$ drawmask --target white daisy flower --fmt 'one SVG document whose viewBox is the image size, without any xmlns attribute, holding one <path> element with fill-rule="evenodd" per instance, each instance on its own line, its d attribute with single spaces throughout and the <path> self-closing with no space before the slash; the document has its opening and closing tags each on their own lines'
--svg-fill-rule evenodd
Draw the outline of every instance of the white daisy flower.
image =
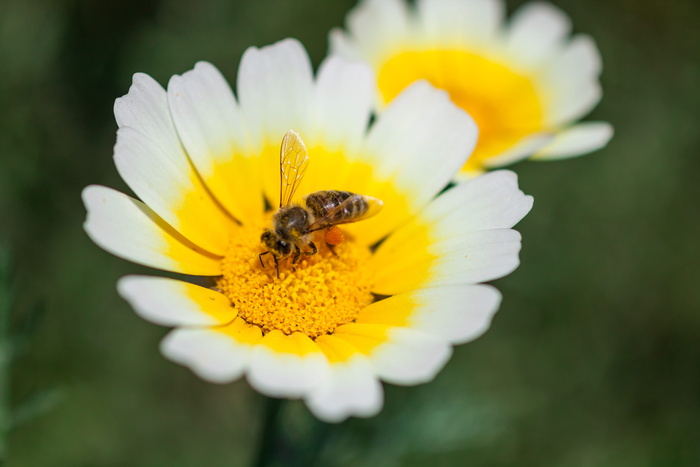
<svg viewBox="0 0 700 467">
<path fill-rule="evenodd" d="M 103 186 L 88 186 L 82 194 L 88 213 L 84 229 L 104 250 L 137 263 L 169 271 L 212 278 L 212 288 L 163 277 L 127 276 L 119 281 L 118 290 L 140 316 L 155 323 L 176 328 L 161 342 L 162 353 L 210 382 L 227 383 L 245 375 L 252 386 L 267 396 L 304 399 L 312 412 L 322 420 L 337 422 L 351 416 L 372 416 L 382 408 L 382 380 L 405 386 L 430 381 L 449 359 L 452 345 L 471 341 L 486 331 L 501 299 L 496 289 L 480 283 L 504 276 L 517 268 L 521 236 L 511 228 L 531 209 L 532 199 L 518 189 L 515 173 L 497 171 L 439 194 L 463 164 L 476 142 L 476 127 L 470 117 L 451 103 L 446 93 L 423 83 L 409 87 L 369 126 L 376 82 L 368 65 L 327 58 L 314 78 L 307 53 L 298 42 L 289 39 L 261 49 L 249 48 L 241 60 L 235 97 L 222 75 L 210 63 L 198 63 L 193 70 L 171 78 L 166 91 L 146 74 L 135 74 L 129 93 L 114 103 L 118 130 L 114 158 L 119 173 L 141 201 Z M 323 190 L 342 190 L 382 199 L 384 206 L 375 217 L 341 226 L 347 238 L 332 251 L 319 232 L 300 232 L 319 247 L 314 256 L 304 243 L 301 258 L 265 255 L 260 234 L 272 225 L 280 194 L 280 141 L 291 127 L 300 133 L 309 153 L 308 168 L 296 191 L 300 196 Z"/>
<path fill-rule="evenodd" d="M 468 178 L 494 167 L 500 167 L 528 157 L 539 160 L 561 159 L 585 154 L 605 146 L 613 134 L 612 126 L 605 122 L 575 123 L 596 105 L 602 96 L 599 78 L 602 67 L 598 50 L 590 36 L 580 34 L 570 37 L 571 21 L 562 11 L 548 3 L 534 2 L 521 6 L 505 25 L 503 0 L 417 0 L 414 8 L 402 0 L 363 0 L 346 17 L 347 32 L 333 30 L 330 36 L 331 51 L 344 57 L 368 61 L 377 74 L 379 109 L 383 108 L 413 82 L 423 80 L 449 92 L 451 99 L 474 118 L 479 128 L 480 136 L 475 152 L 459 173 L 461 178 Z"/>
</svg>

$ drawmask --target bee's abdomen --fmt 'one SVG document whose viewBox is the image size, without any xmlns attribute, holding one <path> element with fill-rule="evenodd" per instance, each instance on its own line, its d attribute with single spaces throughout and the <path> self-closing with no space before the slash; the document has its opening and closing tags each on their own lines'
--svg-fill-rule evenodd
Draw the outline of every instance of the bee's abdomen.
<svg viewBox="0 0 700 467">
<path fill-rule="evenodd" d="M 365 213 L 368 209 L 368 204 L 364 197 L 345 191 L 328 190 L 315 192 L 308 195 L 305 200 L 307 208 L 309 209 L 316 219 L 325 218 L 329 225 L 356 218 Z"/>
</svg>

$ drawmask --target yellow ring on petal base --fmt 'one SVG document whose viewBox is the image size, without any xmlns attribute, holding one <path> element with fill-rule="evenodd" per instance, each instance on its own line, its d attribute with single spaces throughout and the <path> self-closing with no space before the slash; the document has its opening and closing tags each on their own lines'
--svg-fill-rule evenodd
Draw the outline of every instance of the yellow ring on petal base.
<svg viewBox="0 0 700 467">
<path fill-rule="evenodd" d="M 463 169 L 465 171 L 482 169 L 484 160 L 503 152 L 525 137 L 544 128 L 544 112 L 543 97 L 538 95 L 532 80 L 502 65 L 475 54 L 459 50 L 427 50 L 402 52 L 390 58 L 379 68 L 378 85 L 384 104 L 388 103 L 413 82 L 423 79 L 428 81 L 435 87 L 446 90 L 454 103 L 466 111 L 473 117 L 479 128 L 479 137 L 476 148 Z"/>
<path fill-rule="evenodd" d="M 248 323 L 260 327 L 265 334 L 277 330 L 288 335 L 298 331 L 313 339 L 321 335 L 332 333 L 337 326 L 352 322 L 358 315 L 360 311 L 374 300 L 371 290 L 373 283 L 373 273 L 367 266 L 372 254 L 367 248 L 349 240 L 335 247 L 336 256 L 325 246 L 322 230 L 314 241 L 320 251 L 314 256 L 302 256 L 296 265 L 292 264 L 291 257 L 280 260 L 280 278 L 270 255 L 263 256 L 265 267 L 261 266 L 258 255 L 264 251 L 259 241 L 263 226 L 241 226 L 234 229 L 226 256 L 222 262 L 222 275 L 217 281 L 217 286 L 230 300 L 237 311 L 237 315 Z"/>
</svg>

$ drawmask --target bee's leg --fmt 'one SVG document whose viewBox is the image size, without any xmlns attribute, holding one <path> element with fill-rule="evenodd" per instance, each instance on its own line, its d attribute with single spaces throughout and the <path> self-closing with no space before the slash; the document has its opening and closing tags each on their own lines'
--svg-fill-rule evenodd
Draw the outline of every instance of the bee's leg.
<svg viewBox="0 0 700 467">
<path fill-rule="evenodd" d="M 300 257 L 301 253 L 301 251 L 299 247 L 295 245 L 295 250 L 292 262 L 292 264 L 296 264 L 298 261 Z"/>
<path fill-rule="evenodd" d="M 326 244 L 329 250 L 333 255 L 338 256 L 337 252 L 335 250 L 336 245 L 331 244 L 327 242 L 326 243 Z"/>
<path fill-rule="evenodd" d="M 266 251 L 262 253 L 258 255 L 260 256 L 259 257 L 260 263 L 263 268 L 265 268 L 265 266 L 262 259 L 262 256 L 269 253 L 269 251 Z"/>
<path fill-rule="evenodd" d="M 308 256 L 315 255 L 318 251 L 318 250 L 314 243 L 309 241 L 308 246 L 311 250 L 312 251 L 307 251 L 303 253 L 306 255 L 310 255 Z"/>
</svg>

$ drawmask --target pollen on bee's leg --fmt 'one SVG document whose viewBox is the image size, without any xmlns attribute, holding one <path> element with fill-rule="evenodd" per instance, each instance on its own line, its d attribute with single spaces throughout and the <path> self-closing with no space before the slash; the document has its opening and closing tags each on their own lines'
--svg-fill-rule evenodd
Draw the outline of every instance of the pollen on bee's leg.
<svg viewBox="0 0 700 467">
<path fill-rule="evenodd" d="M 325 239 L 326 243 L 330 246 L 335 246 L 341 244 L 345 240 L 345 236 L 338 226 L 332 226 L 326 230 L 325 235 Z"/>
</svg>

